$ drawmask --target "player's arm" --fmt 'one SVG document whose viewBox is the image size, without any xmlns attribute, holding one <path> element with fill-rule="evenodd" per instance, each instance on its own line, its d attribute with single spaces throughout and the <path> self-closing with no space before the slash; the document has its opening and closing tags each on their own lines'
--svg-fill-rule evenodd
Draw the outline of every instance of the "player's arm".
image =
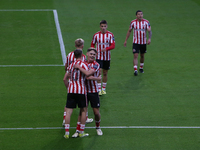
<svg viewBox="0 0 200 150">
<path fill-rule="evenodd" d="M 91 42 L 91 47 L 94 48 L 95 48 L 96 41 L 94 35 L 93 38 Z"/>
<path fill-rule="evenodd" d="M 90 47 L 95 48 L 95 43 L 94 45 L 92 40 L 91 45 L 92 46 Z"/>
<path fill-rule="evenodd" d="M 67 71 L 64 76 L 63 81 L 66 87 L 67 89 L 68 87 L 68 80 L 70 76 L 68 72 L 69 71 Z"/>
<path fill-rule="evenodd" d="M 73 66 L 75 67 L 74 68 L 78 69 L 87 76 L 94 74 L 96 71 L 94 69 L 86 70 L 79 65 L 77 64 Z"/>
<path fill-rule="evenodd" d="M 85 78 L 88 80 L 93 80 L 100 81 L 101 79 L 101 75 L 97 77 L 93 76 L 89 76 Z"/>
<path fill-rule="evenodd" d="M 103 52 L 111 50 L 115 48 L 115 43 L 112 43 L 109 47 L 101 49 L 101 52 Z"/>
<path fill-rule="evenodd" d="M 150 44 L 151 43 L 151 39 L 152 35 L 151 27 L 149 27 L 148 29 L 147 27 L 148 35 L 148 39 L 147 44 Z"/>
<path fill-rule="evenodd" d="M 68 57 L 67 55 L 65 66 L 65 71 L 67 71 L 68 65 Z"/>
<path fill-rule="evenodd" d="M 113 50 L 115 48 L 115 44 L 114 37 L 112 37 L 113 42 L 109 44 L 111 45 L 110 46 L 105 48 L 101 49 L 101 52 L 110 51 L 108 50 Z"/>
<path fill-rule="evenodd" d="M 124 44 L 125 48 L 126 47 L 127 41 L 131 33 L 132 29 L 131 26 L 128 30 Z"/>
<path fill-rule="evenodd" d="M 68 64 L 66 62 L 65 65 L 65 71 L 67 71 Z"/>
</svg>

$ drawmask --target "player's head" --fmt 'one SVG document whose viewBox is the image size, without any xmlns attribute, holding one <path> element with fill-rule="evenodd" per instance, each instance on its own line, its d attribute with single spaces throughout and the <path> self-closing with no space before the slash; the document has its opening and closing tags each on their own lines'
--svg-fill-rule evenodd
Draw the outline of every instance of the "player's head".
<svg viewBox="0 0 200 150">
<path fill-rule="evenodd" d="M 82 56 L 82 50 L 78 49 L 74 50 L 74 55 L 76 59 L 83 57 Z"/>
<path fill-rule="evenodd" d="M 137 20 L 141 21 L 143 18 L 143 12 L 141 10 L 137 10 L 136 12 L 136 16 Z"/>
<path fill-rule="evenodd" d="M 107 30 L 107 21 L 105 20 L 101 20 L 100 23 L 100 28 L 102 33 L 105 33 Z"/>
<path fill-rule="evenodd" d="M 90 47 L 87 51 L 87 58 L 89 62 L 90 62 L 94 61 L 96 57 L 97 51 L 96 49 L 91 47 L 91 49 Z"/>
<path fill-rule="evenodd" d="M 100 22 L 100 26 L 102 24 L 107 24 L 107 21 L 105 20 L 101 20 Z"/>
<path fill-rule="evenodd" d="M 84 40 L 81 38 L 79 38 L 75 40 L 75 47 L 79 49 L 83 49 L 84 45 Z"/>
</svg>

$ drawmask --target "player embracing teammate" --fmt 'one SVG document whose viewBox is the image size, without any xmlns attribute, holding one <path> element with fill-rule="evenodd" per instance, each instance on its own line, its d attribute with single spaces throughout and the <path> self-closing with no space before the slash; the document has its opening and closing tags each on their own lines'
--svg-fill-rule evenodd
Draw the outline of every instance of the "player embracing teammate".
<svg viewBox="0 0 200 150">
<path fill-rule="evenodd" d="M 80 137 L 84 137 L 90 135 L 84 132 L 88 103 L 90 103 L 93 110 L 95 120 L 96 130 L 98 135 L 103 135 L 100 126 L 101 116 L 99 111 L 100 105 L 99 95 L 106 94 L 107 77 L 108 71 L 110 68 L 111 53 L 110 51 L 115 48 L 115 41 L 113 33 L 107 30 L 107 21 L 103 19 L 100 23 L 100 31 L 94 34 L 92 39 L 91 46 L 87 52 L 87 61 L 83 61 L 85 56 L 82 53 L 82 47 L 80 48 L 81 50 L 77 49 L 69 54 L 77 59 L 70 65 L 65 66 L 66 73 L 63 80 L 68 91 L 66 106 L 64 114 L 66 115 L 63 122 L 65 125 L 65 133 L 64 137 L 69 139 L 70 118 L 74 108 L 79 107 L 80 111 L 77 124 L 76 131 L 72 136 L 73 138 Z M 140 72 L 144 73 L 143 67 L 144 65 L 144 55 L 146 52 L 146 44 L 150 44 L 152 35 L 151 28 L 149 21 L 143 18 L 143 13 L 140 9 L 136 13 L 136 19 L 132 21 L 129 27 L 124 44 L 126 48 L 127 41 L 130 35 L 132 30 L 134 30 L 133 35 L 133 48 L 132 48 L 134 56 L 133 61 L 134 71 L 134 75 L 137 76 L 138 74 L 137 68 L 138 62 L 138 55 L 140 52 Z M 146 34 L 147 30 L 149 36 L 147 41 Z M 101 72 L 103 72 L 103 78 L 101 82 Z M 101 88 L 101 83 L 104 85 Z"/>
<path fill-rule="evenodd" d="M 87 62 L 83 61 L 82 60 L 83 55 L 82 54 L 82 50 L 76 50 L 74 51 L 74 55 L 76 59 L 76 61 L 69 66 L 63 80 L 64 80 L 65 85 L 68 89 L 68 92 L 66 105 L 65 128 L 65 133 L 64 137 L 69 138 L 70 119 L 73 111 L 73 109 L 75 109 L 77 105 L 80 109 L 79 117 L 77 124 L 76 132 L 72 135 L 73 138 L 80 137 L 84 137 L 89 135 L 90 134 L 84 132 L 86 117 L 88 103 L 89 101 L 93 110 L 95 118 L 96 130 L 98 135 L 103 135 L 103 133 L 100 128 L 100 120 L 101 118 L 99 110 L 100 106 L 100 102 L 98 93 L 98 89 L 97 80 L 101 80 L 101 77 L 99 71 L 99 64 L 95 61 L 96 55 L 97 52 L 95 48 L 89 48 L 87 54 Z M 87 77 L 87 82 L 86 80 Z"/>
</svg>

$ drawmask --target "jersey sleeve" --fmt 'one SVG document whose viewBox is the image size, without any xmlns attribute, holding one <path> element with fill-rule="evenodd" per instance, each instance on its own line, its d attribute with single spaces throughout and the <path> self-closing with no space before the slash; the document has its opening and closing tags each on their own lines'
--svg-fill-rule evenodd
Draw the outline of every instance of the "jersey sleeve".
<svg viewBox="0 0 200 150">
<path fill-rule="evenodd" d="M 133 24 L 134 26 L 133 21 L 131 21 L 129 28 L 132 29 L 135 27 L 133 26 Z"/>
<path fill-rule="evenodd" d="M 115 41 L 114 36 L 113 34 L 110 40 L 110 46 L 105 49 L 107 50 L 111 50 L 115 48 Z"/>
<path fill-rule="evenodd" d="M 86 63 L 82 62 L 80 66 L 82 68 L 86 70 L 89 70 L 88 65 Z"/>
<path fill-rule="evenodd" d="M 147 29 L 151 28 L 150 23 L 151 22 L 147 22 Z"/>
<path fill-rule="evenodd" d="M 94 49 L 96 42 L 96 38 L 94 34 L 91 42 L 91 47 L 93 47 Z"/>
</svg>

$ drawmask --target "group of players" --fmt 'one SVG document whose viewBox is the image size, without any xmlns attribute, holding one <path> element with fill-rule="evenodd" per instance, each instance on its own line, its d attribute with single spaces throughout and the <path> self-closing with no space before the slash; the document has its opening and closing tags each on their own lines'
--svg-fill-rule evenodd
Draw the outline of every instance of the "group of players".
<svg viewBox="0 0 200 150">
<path fill-rule="evenodd" d="M 84 137 L 90 135 L 84 132 L 85 124 L 93 121 L 93 118 L 88 118 L 88 114 L 87 107 L 89 102 L 93 109 L 97 135 L 103 135 L 100 125 L 101 117 L 99 109 L 100 107 L 100 103 L 99 96 L 106 94 L 107 77 L 108 71 L 110 68 L 111 52 L 109 51 L 115 48 L 115 41 L 113 33 L 107 30 L 107 23 L 105 19 L 100 22 L 100 31 L 94 34 L 91 44 L 91 46 L 87 51 L 87 58 L 82 52 L 84 45 L 84 40 L 80 38 L 75 40 L 75 44 L 76 50 L 70 52 L 67 56 L 67 60 L 65 66 L 65 70 L 66 72 L 63 80 L 65 85 L 68 90 L 67 99 L 66 105 L 64 110 L 63 125 L 65 128 L 65 133 L 64 137 L 69 138 L 70 119 L 74 108 L 78 105 L 80 110 L 77 123 L 76 132 L 72 136 L 73 138 L 80 137 Z M 151 29 L 149 21 L 143 18 L 143 13 L 139 9 L 136 13 L 136 19 L 132 21 L 130 26 L 125 40 L 124 45 L 125 46 L 132 30 L 134 28 L 133 45 L 133 51 L 134 57 L 133 61 L 134 69 L 134 75 L 137 76 L 137 62 L 138 53 L 140 52 L 141 59 L 140 60 L 140 72 L 144 73 L 143 69 L 144 63 L 144 53 L 146 53 L 146 31 L 150 32 L 147 44 L 150 44 L 151 40 Z M 103 72 L 103 77 L 101 77 L 101 72 Z M 103 85 L 100 84 L 103 83 Z"/>
</svg>

